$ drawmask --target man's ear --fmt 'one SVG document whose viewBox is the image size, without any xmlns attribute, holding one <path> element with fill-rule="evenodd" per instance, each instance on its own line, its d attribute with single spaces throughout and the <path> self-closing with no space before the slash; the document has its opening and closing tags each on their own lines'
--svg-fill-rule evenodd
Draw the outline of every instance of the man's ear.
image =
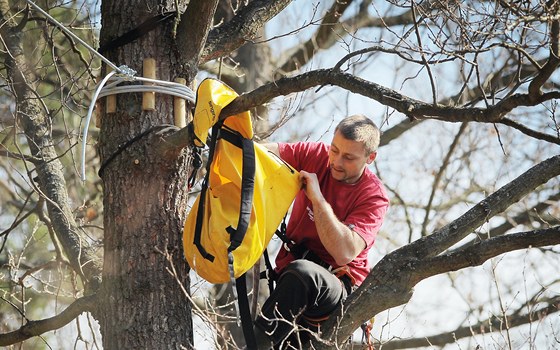
<svg viewBox="0 0 560 350">
<path fill-rule="evenodd" d="M 377 152 L 372 152 L 368 157 L 366 161 L 367 164 L 371 164 L 375 159 L 377 155 Z"/>
</svg>

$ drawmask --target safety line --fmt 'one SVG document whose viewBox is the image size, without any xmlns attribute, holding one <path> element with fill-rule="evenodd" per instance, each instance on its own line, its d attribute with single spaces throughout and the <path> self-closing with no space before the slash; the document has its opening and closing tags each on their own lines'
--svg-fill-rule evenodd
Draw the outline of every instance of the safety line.
<svg viewBox="0 0 560 350">
<path fill-rule="evenodd" d="M 111 71 L 100 83 L 98 87 L 95 91 L 90 104 L 88 111 L 84 128 L 82 135 L 82 148 L 81 161 L 82 159 L 81 166 L 81 177 L 82 181 L 86 181 L 85 172 L 85 162 L 87 143 L 87 138 L 89 127 L 90 122 L 93 114 L 93 110 L 95 107 L 95 102 L 101 91 L 101 90 L 105 84 L 113 75 L 117 73 L 116 71 Z"/>
</svg>

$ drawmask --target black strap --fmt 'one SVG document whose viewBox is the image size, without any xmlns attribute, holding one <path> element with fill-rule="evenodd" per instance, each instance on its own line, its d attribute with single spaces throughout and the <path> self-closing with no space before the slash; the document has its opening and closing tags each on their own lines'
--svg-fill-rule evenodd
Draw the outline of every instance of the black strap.
<svg viewBox="0 0 560 350">
<path fill-rule="evenodd" d="M 238 303 L 241 322 L 243 332 L 248 350 L 258 350 L 255 336 L 253 326 L 252 318 L 250 312 L 246 282 L 246 275 L 244 274 L 236 279 L 235 284 L 238 296 Z"/>
<path fill-rule="evenodd" d="M 268 278 L 267 279 L 269 290 L 269 292 L 271 295 L 274 289 L 274 284 L 277 278 L 276 273 L 273 268 L 268 253 L 267 249 L 265 249 L 263 254 L 264 256 L 266 271 L 263 271 L 264 273 L 264 277 L 263 277 L 263 273 L 261 272 L 260 278 Z"/>
<path fill-rule="evenodd" d="M 206 175 L 202 185 L 195 227 L 194 242 L 202 256 L 212 262 L 215 258 L 205 250 L 201 243 L 201 235 L 204 215 L 205 203 L 211 166 L 213 159 L 217 141 L 220 138 L 237 146 L 242 149 L 242 177 L 240 207 L 237 228 L 227 227 L 226 230 L 230 235 L 230 245 L 227 250 L 231 252 L 237 248 L 241 244 L 249 226 L 253 201 L 255 166 L 255 159 L 254 146 L 252 141 L 243 137 L 238 133 L 223 126 L 223 121 L 214 125 L 209 146 L 209 153 L 206 168 Z"/>
<path fill-rule="evenodd" d="M 230 245 L 227 251 L 233 251 L 241 244 L 249 226 L 252 208 L 254 188 L 255 164 L 255 159 L 254 146 L 252 140 L 245 138 L 236 132 L 231 131 L 224 127 L 220 131 L 220 137 L 242 149 L 242 174 L 240 208 L 237 226 L 235 230 L 231 226 L 226 229 L 230 236 Z"/>
<path fill-rule="evenodd" d="M 255 167 L 255 159 L 254 146 L 252 141 L 243 137 L 238 133 L 223 126 L 223 122 L 216 124 L 213 128 L 211 140 L 209 144 L 209 154 L 206 166 L 206 175 L 203 183 L 198 210 L 194 238 L 194 243 L 203 257 L 213 262 L 214 257 L 205 250 L 200 241 L 201 236 L 202 222 L 204 215 L 204 199 L 206 198 L 210 171 L 218 137 L 241 148 L 242 150 L 242 174 L 240 208 L 237 227 L 235 230 L 231 226 L 225 229 L 230 235 L 230 245 L 228 249 L 228 259 L 230 271 L 233 279 L 233 256 L 232 252 L 241 244 L 249 226 L 253 200 Z M 254 333 L 253 325 L 248 298 L 245 273 L 241 276 L 233 281 L 237 292 L 237 297 L 242 328 L 247 345 L 247 349 L 252 350 L 258 350 Z"/>
<path fill-rule="evenodd" d="M 167 12 L 150 18 L 142 23 L 137 27 L 131 30 L 103 45 L 97 51 L 102 54 L 107 51 L 112 50 L 125 45 L 137 39 L 156 28 L 159 24 L 176 15 L 177 15 L 177 12 Z"/>
<path fill-rule="evenodd" d="M 249 226 L 252 208 L 254 188 L 255 164 L 255 155 L 253 142 L 225 126 L 220 131 L 220 138 L 242 149 L 242 164 L 240 209 L 238 218 L 237 229 L 231 227 L 225 228 L 230 235 L 230 244 L 228 251 L 233 260 L 233 255 L 231 254 L 242 242 Z M 237 297 L 242 328 L 248 350 L 258 350 L 254 333 L 252 318 L 251 316 L 245 274 L 236 279 L 234 284 L 237 291 Z M 231 265 L 230 269 L 234 269 L 232 260 Z"/>
<path fill-rule="evenodd" d="M 205 210 L 205 201 L 207 193 L 211 165 L 218 137 L 220 127 L 222 126 L 223 122 L 219 122 L 213 126 L 211 138 L 209 144 L 209 152 L 206 167 L 206 174 L 202 184 L 196 220 L 193 242 L 202 256 L 206 259 L 212 262 L 214 261 L 214 256 L 207 252 L 202 245 L 201 240 L 201 235 Z"/>
<path fill-rule="evenodd" d="M 195 184 L 198 171 L 202 166 L 202 160 L 201 149 L 193 146 L 191 149 L 192 149 L 191 156 L 192 156 L 192 160 L 191 165 L 192 169 L 187 182 L 188 190 L 190 190 L 194 185 Z"/>
<path fill-rule="evenodd" d="M 296 243 L 292 241 L 287 237 L 286 230 L 286 216 L 284 216 L 283 220 L 279 228 L 280 229 L 277 229 L 275 233 L 282 241 L 282 242 L 290 248 Z"/>
<path fill-rule="evenodd" d="M 169 127 L 169 125 L 159 125 L 146 130 L 135 136 L 118 147 L 116 151 L 107 158 L 101 165 L 98 171 L 98 177 L 102 177 L 106 167 L 120 154 L 134 143 L 150 133 L 160 129 Z"/>
<path fill-rule="evenodd" d="M 298 243 L 291 240 L 287 237 L 286 230 L 286 225 L 285 221 L 286 217 L 284 219 L 279 229 L 276 230 L 275 234 L 282 240 L 284 248 L 290 253 L 297 259 L 304 258 L 310 251 L 305 245 L 306 239 Z"/>
</svg>

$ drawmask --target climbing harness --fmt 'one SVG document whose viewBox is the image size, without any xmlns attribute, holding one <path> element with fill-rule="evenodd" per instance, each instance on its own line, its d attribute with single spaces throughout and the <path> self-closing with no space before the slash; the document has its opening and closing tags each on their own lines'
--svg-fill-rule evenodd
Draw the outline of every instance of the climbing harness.
<svg viewBox="0 0 560 350">
<path fill-rule="evenodd" d="M 137 72 L 125 65 L 117 66 L 59 22 L 31 0 L 26 0 L 26 2 L 58 27 L 65 33 L 83 45 L 86 49 L 106 63 L 112 70 L 101 81 L 97 86 L 91 100 L 82 134 L 81 165 L 81 177 L 82 181 L 86 181 L 85 168 L 85 157 L 87 145 L 87 137 L 91 120 L 97 99 L 110 95 L 125 93 L 142 92 L 153 92 L 170 95 L 182 98 L 192 103 L 195 101 L 194 92 L 186 86 L 178 83 L 140 77 L 135 76 Z M 124 82 L 130 83 L 123 86 L 118 85 Z M 149 24 L 152 26 L 160 22 L 155 20 L 155 24 Z M 139 84 L 129 84 L 133 82 L 141 83 Z M 164 15 L 162 20 L 167 19 Z"/>
</svg>

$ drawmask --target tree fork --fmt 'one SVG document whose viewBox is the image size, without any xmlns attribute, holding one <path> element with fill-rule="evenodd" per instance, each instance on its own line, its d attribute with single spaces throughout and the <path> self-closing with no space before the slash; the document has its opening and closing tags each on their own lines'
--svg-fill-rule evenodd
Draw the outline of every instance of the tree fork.
<svg viewBox="0 0 560 350">
<path fill-rule="evenodd" d="M 479 203 L 466 213 L 441 229 L 408 245 L 391 252 L 375 265 L 364 282 L 347 300 L 334 317 L 329 318 L 323 326 L 324 338 L 331 341 L 335 338 L 344 341 L 365 321 L 382 311 L 405 303 L 410 299 L 414 286 L 423 279 L 439 274 L 470 266 L 476 266 L 490 258 L 505 252 L 504 248 L 509 245 L 511 249 L 520 249 L 528 247 L 532 241 L 535 246 L 559 244 L 558 227 L 546 230 L 496 237 L 479 244 L 487 253 L 476 258 L 472 254 L 475 247 L 452 253 L 457 262 L 457 266 L 438 264 L 439 270 L 434 267 L 438 259 L 446 259 L 446 255 L 438 256 L 441 252 L 467 235 L 490 218 L 500 213 L 539 186 L 560 175 L 560 154 L 538 164 Z M 327 349 L 332 348 L 328 343 L 317 344 L 317 349 Z"/>
</svg>

